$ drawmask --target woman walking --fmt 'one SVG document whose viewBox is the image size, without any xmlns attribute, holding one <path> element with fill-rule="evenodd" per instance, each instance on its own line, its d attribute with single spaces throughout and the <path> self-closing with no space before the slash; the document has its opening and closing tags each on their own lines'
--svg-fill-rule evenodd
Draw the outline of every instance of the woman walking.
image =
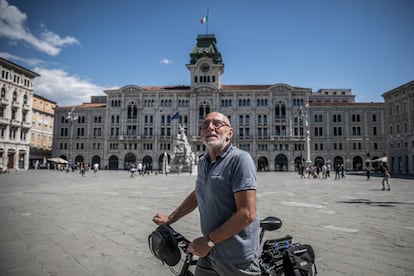
<svg viewBox="0 0 414 276">
<path fill-rule="evenodd" d="M 389 179 L 390 175 L 387 167 L 385 164 L 382 167 L 383 174 L 382 185 L 383 186 L 382 190 L 385 190 L 385 182 L 387 183 L 388 187 L 387 191 L 390 191 Z"/>
</svg>

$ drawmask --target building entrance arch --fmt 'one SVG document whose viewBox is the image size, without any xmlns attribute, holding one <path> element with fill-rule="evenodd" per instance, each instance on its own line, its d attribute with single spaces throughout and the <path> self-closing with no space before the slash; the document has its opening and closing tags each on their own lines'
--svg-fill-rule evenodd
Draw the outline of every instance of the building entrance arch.
<svg viewBox="0 0 414 276">
<path fill-rule="evenodd" d="M 340 166 L 344 164 L 344 159 L 342 157 L 338 156 L 336 156 L 333 161 L 334 163 L 333 165 L 335 166 L 332 168 L 336 169 L 338 166 L 338 165 Z"/>
<path fill-rule="evenodd" d="M 124 169 L 129 170 L 131 164 L 132 164 L 136 163 L 137 159 L 135 154 L 131 153 L 127 153 L 124 158 Z"/>
<path fill-rule="evenodd" d="M 275 158 L 275 171 L 288 171 L 288 159 L 286 155 L 284 154 L 278 154 Z"/>
<path fill-rule="evenodd" d="M 325 163 L 325 161 L 323 157 L 319 156 L 315 158 L 314 163 L 314 164 L 320 168 L 322 168 L 322 167 Z"/>
<path fill-rule="evenodd" d="M 77 155 L 75 159 L 75 164 L 77 164 L 85 161 L 84 160 L 84 159 L 82 155 Z"/>
<path fill-rule="evenodd" d="M 152 164 L 153 160 L 151 156 L 146 155 L 145 157 L 144 155 L 143 162 L 143 166 L 144 166 L 146 171 L 152 171 Z"/>
<path fill-rule="evenodd" d="M 352 167 L 354 171 L 361 171 L 363 168 L 363 161 L 362 157 L 358 156 L 355 156 L 353 159 L 353 163 L 352 161 L 353 166 L 354 167 Z"/>
<path fill-rule="evenodd" d="M 108 161 L 108 169 L 111 170 L 118 170 L 118 157 L 114 155 L 110 156 L 110 157 Z"/>
<path fill-rule="evenodd" d="M 96 156 L 93 156 L 91 160 L 92 164 L 91 163 L 92 167 L 94 164 L 98 164 L 100 169 L 101 165 L 101 163 L 100 165 L 101 160 L 99 156 L 95 155 Z"/>
<path fill-rule="evenodd" d="M 268 171 L 269 168 L 268 163 L 268 159 L 265 157 L 260 157 L 258 160 L 258 168 L 257 166 L 258 171 Z"/>
</svg>

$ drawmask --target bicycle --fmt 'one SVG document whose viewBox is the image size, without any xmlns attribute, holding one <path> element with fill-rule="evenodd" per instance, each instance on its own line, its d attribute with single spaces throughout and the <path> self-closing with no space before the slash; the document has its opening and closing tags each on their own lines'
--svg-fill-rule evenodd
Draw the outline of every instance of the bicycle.
<svg viewBox="0 0 414 276">
<path fill-rule="evenodd" d="M 191 266 L 195 266 L 198 260 L 188 251 L 188 247 L 191 242 L 181 234 L 173 229 L 170 225 L 162 224 L 148 237 L 149 247 L 153 255 L 168 265 L 173 274 L 179 276 L 194 276 L 194 274 L 189 270 Z M 285 275 L 284 258 L 286 259 L 284 252 L 295 244 L 292 244 L 292 237 L 288 235 L 277 239 L 267 240 L 262 244 L 263 238 L 266 231 L 272 231 L 280 229 L 282 226 L 282 222 L 279 218 L 270 216 L 260 221 L 260 243 L 262 246 L 262 251 L 259 260 L 263 276 L 280 276 Z M 174 267 L 178 264 L 181 259 L 183 263 L 180 270 L 176 271 Z M 157 238 L 155 234 L 160 227 L 164 228 L 158 232 L 164 232 L 166 233 L 159 234 Z M 300 254 L 304 253 L 304 249 L 300 249 Z M 170 240 L 165 242 L 165 238 Z M 315 268 L 315 275 L 316 273 L 316 266 Z"/>
</svg>

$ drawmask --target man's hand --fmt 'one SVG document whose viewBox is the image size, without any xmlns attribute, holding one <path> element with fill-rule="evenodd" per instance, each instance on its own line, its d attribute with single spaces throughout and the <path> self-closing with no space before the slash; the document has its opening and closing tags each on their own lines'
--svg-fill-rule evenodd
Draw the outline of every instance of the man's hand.
<svg viewBox="0 0 414 276">
<path fill-rule="evenodd" d="M 207 237 L 201 237 L 196 239 L 191 242 L 188 248 L 188 251 L 194 255 L 201 257 L 204 257 L 208 255 L 211 249 L 212 248 L 208 246 L 207 242 Z"/>
<path fill-rule="evenodd" d="M 166 223 L 167 225 L 169 221 L 169 216 L 165 214 L 161 213 L 157 213 L 153 218 L 152 221 L 156 224 L 158 225 Z"/>
</svg>

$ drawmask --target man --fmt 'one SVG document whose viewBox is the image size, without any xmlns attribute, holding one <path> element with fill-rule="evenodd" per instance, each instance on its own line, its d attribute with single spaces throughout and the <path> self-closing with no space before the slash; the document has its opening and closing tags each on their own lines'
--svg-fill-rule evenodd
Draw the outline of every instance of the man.
<svg viewBox="0 0 414 276">
<path fill-rule="evenodd" d="M 385 182 L 387 183 L 388 187 L 387 191 L 391 191 L 390 190 L 389 178 L 390 176 L 387 165 L 385 164 L 383 164 L 381 169 L 382 169 L 383 174 L 382 183 L 382 190 L 385 190 Z"/>
<path fill-rule="evenodd" d="M 153 221 L 158 224 L 164 223 L 172 224 L 198 207 L 200 214 L 201 230 L 204 236 L 195 239 L 189 246 L 189 252 L 200 257 L 195 270 L 195 276 L 222 275 L 236 276 L 241 275 L 261 275 L 258 259 L 259 253 L 259 222 L 256 212 L 256 170 L 253 160 L 249 154 L 231 145 L 231 139 L 233 135 L 233 130 L 227 117 L 219 112 L 213 112 L 208 114 L 200 126 L 201 137 L 208 150 L 199 160 L 197 177 L 195 190 L 183 201 L 179 207 L 168 216 L 164 214 L 159 213 L 154 216 Z"/>
</svg>

